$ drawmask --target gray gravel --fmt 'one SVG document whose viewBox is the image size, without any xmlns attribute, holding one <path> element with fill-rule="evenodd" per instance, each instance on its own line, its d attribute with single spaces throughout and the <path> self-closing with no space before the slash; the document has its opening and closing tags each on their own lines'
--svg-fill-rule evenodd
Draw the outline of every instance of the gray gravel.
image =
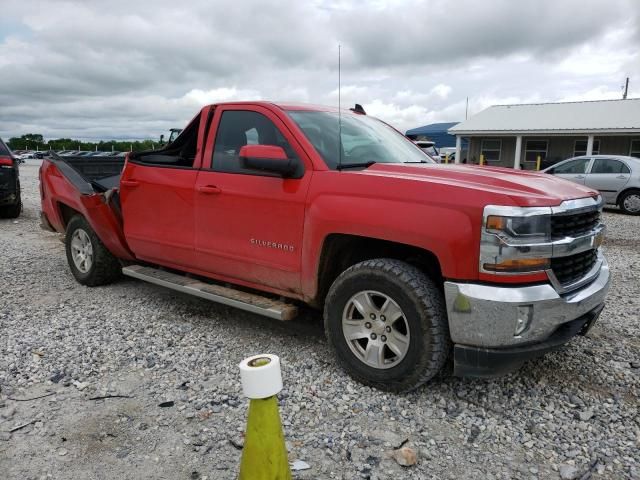
<svg viewBox="0 0 640 480">
<path fill-rule="evenodd" d="M 4 479 L 77 478 L 229 479 L 237 475 L 248 401 L 241 397 L 237 365 L 245 356 L 267 352 L 281 355 L 285 388 L 279 398 L 290 458 L 306 461 L 312 468 L 295 474 L 303 479 L 358 478 L 510 479 L 515 478 L 640 478 L 640 339 L 640 217 L 629 217 L 612 210 L 604 214 L 609 231 L 605 249 L 615 277 L 607 308 L 588 337 L 575 339 L 565 349 L 526 365 L 520 372 L 494 381 L 466 380 L 446 377 L 408 395 L 385 394 L 353 382 L 337 367 L 329 356 L 319 316 L 310 311 L 294 322 L 284 324 L 175 293 L 131 279 L 110 286 L 90 289 L 76 284 L 67 267 L 62 244 L 56 235 L 38 229 L 37 165 L 28 164 L 22 169 L 25 211 L 17 221 L 0 220 L 0 470 Z M 417 465 L 402 468 L 391 457 L 391 451 L 405 443 L 417 453 Z M 121 397 L 91 400 L 108 394 Z"/>
</svg>

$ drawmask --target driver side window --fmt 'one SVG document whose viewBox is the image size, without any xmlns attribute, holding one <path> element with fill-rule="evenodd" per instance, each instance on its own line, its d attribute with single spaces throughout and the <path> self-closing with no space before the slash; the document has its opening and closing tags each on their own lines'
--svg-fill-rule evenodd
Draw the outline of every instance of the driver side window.
<svg viewBox="0 0 640 480">
<path fill-rule="evenodd" d="M 581 159 L 577 159 L 558 166 L 553 169 L 553 174 L 584 174 L 590 161 L 590 158 L 585 158 Z"/>
<path fill-rule="evenodd" d="M 282 147 L 289 159 L 298 159 L 293 149 L 272 121 L 262 114 L 257 112 L 240 110 L 227 110 L 222 113 L 216 135 L 212 163 L 213 170 L 220 172 L 268 176 L 277 176 L 277 175 L 245 168 L 239 155 L 241 147 L 247 145 L 269 145 Z"/>
</svg>

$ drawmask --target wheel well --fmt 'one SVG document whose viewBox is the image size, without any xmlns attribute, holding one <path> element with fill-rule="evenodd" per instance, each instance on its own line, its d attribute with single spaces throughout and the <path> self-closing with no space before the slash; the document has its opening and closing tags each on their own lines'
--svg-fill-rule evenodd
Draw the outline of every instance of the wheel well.
<svg viewBox="0 0 640 480">
<path fill-rule="evenodd" d="M 314 302 L 317 306 L 322 304 L 331 285 L 340 274 L 351 266 L 366 260 L 378 258 L 391 258 L 404 261 L 419 268 L 441 287 L 444 286 L 440 264 L 436 256 L 430 251 L 413 246 L 395 242 L 353 235 L 339 234 L 331 234 L 324 241 L 318 272 L 318 291 Z"/>
<path fill-rule="evenodd" d="M 65 230 L 69 222 L 75 215 L 81 213 L 76 210 L 61 202 L 58 202 L 58 210 L 59 208 L 61 218 L 63 222 L 63 226 Z"/>
<path fill-rule="evenodd" d="M 632 191 L 636 191 L 640 192 L 640 188 L 634 187 L 629 187 L 619 193 L 616 199 L 616 205 L 620 205 L 621 200 L 625 194 Z"/>
</svg>

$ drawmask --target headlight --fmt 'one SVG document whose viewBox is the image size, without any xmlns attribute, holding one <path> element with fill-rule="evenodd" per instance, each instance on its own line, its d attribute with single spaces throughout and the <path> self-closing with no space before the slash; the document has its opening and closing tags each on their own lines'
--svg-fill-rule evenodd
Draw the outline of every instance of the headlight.
<svg viewBox="0 0 640 480">
<path fill-rule="evenodd" d="M 480 271 L 495 274 L 523 274 L 546 271 L 550 267 L 550 259 L 552 255 L 551 238 L 551 209 L 547 207 L 516 207 L 486 206 L 484 212 L 480 254 Z"/>
<path fill-rule="evenodd" d="M 503 216 L 491 215 L 487 217 L 485 228 L 487 232 L 505 235 L 516 239 L 520 237 L 526 237 L 527 241 L 531 241 L 533 237 L 538 237 L 541 241 L 549 240 L 551 235 L 551 228 L 550 217 L 546 215 L 540 215 L 524 217 L 509 217 Z"/>
</svg>

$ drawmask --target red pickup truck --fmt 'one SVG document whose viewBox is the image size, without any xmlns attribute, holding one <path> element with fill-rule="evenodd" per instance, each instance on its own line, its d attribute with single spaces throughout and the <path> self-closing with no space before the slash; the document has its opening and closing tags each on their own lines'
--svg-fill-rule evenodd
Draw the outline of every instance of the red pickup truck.
<svg viewBox="0 0 640 480">
<path fill-rule="evenodd" d="M 385 123 L 357 111 L 341 111 L 322 107 L 249 102 L 206 105 L 173 142 L 162 150 L 128 154 L 127 159 L 94 159 L 52 158 L 44 161 L 40 171 L 43 227 L 65 234 L 67 258 L 73 275 L 81 284 L 93 286 L 109 283 L 123 274 L 282 320 L 292 319 L 301 303 L 323 310 L 327 340 L 340 364 L 357 380 L 382 389 L 400 391 L 414 388 L 436 375 L 453 356 L 454 374 L 483 377 L 503 374 L 589 330 L 602 310 L 610 279 L 608 265 L 599 248 L 605 231 L 601 219 L 602 200 L 596 191 L 544 174 L 489 167 L 435 164 L 416 145 Z"/>
</svg>

